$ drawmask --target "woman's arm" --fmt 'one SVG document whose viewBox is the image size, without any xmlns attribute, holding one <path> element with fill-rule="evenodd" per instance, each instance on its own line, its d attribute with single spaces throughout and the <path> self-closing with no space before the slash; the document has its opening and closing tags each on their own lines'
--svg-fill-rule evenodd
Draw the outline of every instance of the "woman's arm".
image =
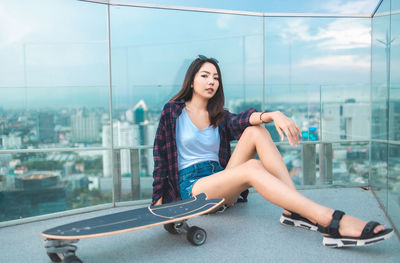
<svg viewBox="0 0 400 263">
<path fill-rule="evenodd" d="M 299 135 L 301 138 L 301 131 L 299 127 L 294 123 L 294 121 L 289 118 L 279 111 L 272 112 L 254 112 L 250 117 L 250 125 L 259 125 L 265 123 L 274 122 L 276 129 L 279 134 L 282 141 L 284 140 L 285 134 L 291 146 L 297 146 L 299 142 Z"/>
</svg>

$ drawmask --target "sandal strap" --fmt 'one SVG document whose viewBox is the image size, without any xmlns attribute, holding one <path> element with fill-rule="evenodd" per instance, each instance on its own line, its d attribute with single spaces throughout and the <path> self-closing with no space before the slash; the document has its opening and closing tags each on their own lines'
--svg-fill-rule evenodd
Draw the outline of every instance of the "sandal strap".
<svg viewBox="0 0 400 263">
<path fill-rule="evenodd" d="M 362 232 L 361 237 L 363 239 L 365 239 L 373 237 L 376 234 L 372 231 L 374 230 L 376 226 L 380 225 L 381 224 L 375 221 L 369 221 L 365 226 Z"/>
<path fill-rule="evenodd" d="M 291 214 L 290 218 L 297 220 L 302 220 L 300 221 L 306 222 L 310 224 L 317 225 L 315 224 L 306 218 L 297 213 L 293 212 L 288 210 Z"/>
<path fill-rule="evenodd" d="M 327 234 L 332 237 L 336 238 L 341 236 L 339 232 L 339 222 L 345 214 L 344 212 L 339 210 L 335 210 L 332 216 L 332 219 L 330 225 L 326 227 L 320 226 L 322 225 L 317 224 L 318 228 L 318 231 L 322 233 Z"/>
</svg>

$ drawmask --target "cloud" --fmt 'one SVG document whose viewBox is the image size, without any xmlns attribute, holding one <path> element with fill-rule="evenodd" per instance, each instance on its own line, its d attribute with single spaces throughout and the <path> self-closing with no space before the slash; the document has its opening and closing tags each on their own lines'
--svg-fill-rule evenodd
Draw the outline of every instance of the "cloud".
<svg viewBox="0 0 400 263">
<path fill-rule="evenodd" d="M 311 19 L 300 18 L 298 19 L 293 19 L 287 22 L 287 26 L 281 30 L 281 36 L 285 44 L 295 41 L 315 42 L 315 46 L 321 49 L 330 50 L 364 48 L 370 47 L 370 28 L 367 24 L 360 20 L 350 19 L 337 19 L 325 26 L 316 26 L 316 28 L 311 28 L 314 26 L 315 20 Z"/>
<path fill-rule="evenodd" d="M 300 62 L 299 65 L 301 67 L 325 67 L 341 69 L 349 68 L 350 69 L 369 69 L 370 65 L 370 57 L 363 57 L 355 55 L 336 55 L 332 56 L 326 56 L 313 58 L 309 58 Z"/>
<path fill-rule="evenodd" d="M 0 48 L 2 48 L 18 43 L 33 31 L 31 24 L 22 19 L 10 12 L 8 12 L 4 6 L 0 6 Z"/>
<path fill-rule="evenodd" d="M 322 10 L 326 10 L 330 13 L 341 14 L 370 14 L 373 12 L 379 1 L 377 0 L 364 0 L 354 1 L 334 0 L 330 0 L 325 3 L 321 8 Z"/>
<path fill-rule="evenodd" d="M 369 48 L 371 39 L 370 36 L 370 27 L 366 24 L 358 20 L 338 19 L 333 22 L 325 29 L 319 29 L 320 34 L 319 34 L 322 41 L 318 45 L 319 47 L 328 49 L 332 50 L 341 49 L 366 48 Z"/>
<path fill-rule="evenodd" d="M 230 27 L 230 23 L 232 19 L 232 16 L 228 15 L 218 15 L 217 22 L 217 27 L 220 29 L 229 29 Z"/>
</svg>

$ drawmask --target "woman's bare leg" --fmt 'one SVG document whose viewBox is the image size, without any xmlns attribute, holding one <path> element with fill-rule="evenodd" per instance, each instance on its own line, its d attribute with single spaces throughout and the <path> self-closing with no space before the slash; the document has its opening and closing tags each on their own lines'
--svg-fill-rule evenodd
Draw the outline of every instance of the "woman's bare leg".
<svg viewBox="0 0 400 263">
<path fill-rule="evenodd" d="M 244 163 L 254 157 L 254 154 L 257 153 L 263 165 L 268 172 L 283 182 L 291 188 L 295 190 L 296 189 L 293 183 L 286 166 L 268 131 L 266 130 L 264 126 L 258 125 L 260 126 L 251 126 L 245 129 L 235 148 L 226 168 L 232 168 Z M 291 214 L 287 210 L 283 210 L 285 214 Z"/>
<path fill-rule="evenodd" d="M 332 218 L 333 210 L 318 204 L 308 199 L 265 170 L 264 166 L 260 161 L 252 159 L 242 164 L 232 168 L 225 169 L 225 170 L 203 178 L 197 181 L 193 187 L 192 192 L 195 195 L 203 192 L 207 194 L 208 198 L 225 198 L 227 205 L 231 205 L 236 199 L 241 192 L 250 187 L 254 187 L 257 192 L 267 200 L 275 204 L 300 214 L 312 221 L 317 222 L 323 226 L 328 226 Z M 361 233 L 366 223 L 366 222 L 347 215 L 342 218 L 340 225 L 339 231 L 342 235 L 358 237 Z M 384 226 L 380 225 L 375 228 L 374 233 L 384 230 Z"/>
<path fill-rule="evenodd" d="M 267 171 L 279 179 L 291 188 L 296 189 L 290 177 L 289 173 L 285 164 L 269 133 L 265 128 L 266 127 L 259 125 L 261 126 L 251 126 L 245 129 L 235 148 L 226 168 L 232 168 L 244 163 L 254 157 L 254 154 L 257 153 L 261 162 Z"/>
</svg>

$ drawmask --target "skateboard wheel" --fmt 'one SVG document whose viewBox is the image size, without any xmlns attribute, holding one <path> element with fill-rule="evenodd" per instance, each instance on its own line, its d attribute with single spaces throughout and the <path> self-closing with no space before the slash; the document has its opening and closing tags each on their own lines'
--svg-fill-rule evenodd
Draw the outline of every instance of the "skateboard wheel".
<svg viewBox="0 0 400 263">
<path fill-rule="evenodd" d="M 206 232 L 205 230 L 195 226 L 194 226 L 190 228 L 189 229 L 187 233 L 187 240 L 191 243 L 196 246 L 199 246 L 205 243 L 207 236 Z"/>
<path fill-rule="evenodd" d="M 178 232 L 176 228 L 173 226 L 176 224 L 172 223 L 168 223 L 170 224 L 164 224 L 164 229 L 170 233 L 175 235 L 179 233 Z"/>
<path fill-rule="evenodd" d="M 74 255 L 66 257 L 63 261 L 63 263 L 83 263 L 77 256 Z"/>
<path fill-rule="evenodd" d="M 53 263 L 54 262 L 62 262 L 62 259 L 57 255 L 59 254 L 53 253 L 47 253 L 47 254 Z"/>
</svg>

